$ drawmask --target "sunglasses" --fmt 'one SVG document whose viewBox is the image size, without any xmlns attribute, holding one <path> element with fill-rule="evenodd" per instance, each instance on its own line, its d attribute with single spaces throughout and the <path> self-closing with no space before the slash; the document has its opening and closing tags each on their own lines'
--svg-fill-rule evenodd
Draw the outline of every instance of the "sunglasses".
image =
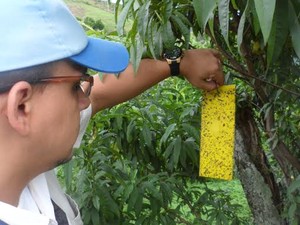
<svg viewBox="0 0 300 225">
<path fill-rule="evenodd" d="M 40 82 L 50 82 L 54 83 L 67 82 L 78 82 L 78 88 L 83 92 L 86 97 L 89 97 L 92 87 L 94 83 L 94 77 L 86 73 L 81 76 L 58 76 L 43 78 L 37 81 Z"/>
</svg>

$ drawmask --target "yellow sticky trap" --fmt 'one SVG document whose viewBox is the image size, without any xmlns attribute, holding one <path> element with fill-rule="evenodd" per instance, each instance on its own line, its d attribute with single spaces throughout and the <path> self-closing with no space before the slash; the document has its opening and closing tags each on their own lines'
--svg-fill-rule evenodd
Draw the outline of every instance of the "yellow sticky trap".
<svg viewBox="0 0 300 225">
<path fill-rule="evenodd" d="M 235 122 L 235 85 L 224 85 L 216 90 L 209 92 L 205 92 L 203 98 L 202 106 L 201 121 L 200 163 L 200 167 L 199 176 L 222 179 L 227 180 L 231 180 L 233 176 L 233 162 L 234 144 Z"/>
</svg>

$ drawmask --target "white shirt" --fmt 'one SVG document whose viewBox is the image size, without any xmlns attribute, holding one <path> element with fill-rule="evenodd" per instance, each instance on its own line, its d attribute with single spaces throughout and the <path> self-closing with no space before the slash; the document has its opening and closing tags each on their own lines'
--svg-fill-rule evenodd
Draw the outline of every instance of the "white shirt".
<svg viewBox="0 0 300 225">
<path fill-rule="evenodd" d="M 69 225 L 82 225 L 83 223 L 80 217 L 79 210 L 76 204 L 69 196 L 65 195 L 59 184 L 53 170 L 36 176 L 24 189 L 20 197 L 18 208 L 0 201 L 0 220 L 10 225 L 57 225 L 55 218 L 53 205 L 51 199 L 66 213 L 68 219 Z M 91 116 L 92 110 L 90 105 L 89 107 L 81 112 L 80 127 L 80 131 L 77 139 L 74 145 L 74 149 L 79 147 Z"/>
</svg>

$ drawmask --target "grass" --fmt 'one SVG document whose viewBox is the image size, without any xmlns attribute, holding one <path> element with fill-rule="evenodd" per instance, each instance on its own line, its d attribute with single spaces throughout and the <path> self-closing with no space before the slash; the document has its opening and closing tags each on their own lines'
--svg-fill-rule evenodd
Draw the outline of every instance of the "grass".
<svg viewBox="0 0 300 225">
<path fill-rule="evenodd" d="M 239 180 L 235 179 L 231 181 L 212 180 L 214 181 L 212 181 L 208 182 L 208 187 L 213 190 L 222 190 L 228 193 L 230 196 L 232 200 L 231 201 L 232 204 L 237 204 L 242 206 L 244 207 L 239 208 L 237 212 L 236 212 L 239 216 L 241 218 L 248 219 L 252 217 L 252 216 L 246 197 L 243 189 Z M 250 220 L 249 223 L 250 225 Z"/>
<path fill-rule="evenodd" d="M 243 189 L 239 180 L 235 179 L 230 181 L 227 181 L 211 179 L 211 180 L 206 182 L 205 184 L 201 183 L 197 184 L 191 184 L 191 187 L 198 188 L 203 194 L 206 190 L 205 186 L 210 190 L 218 192 L 223 193 L 230 197 L 230 203 L 228 202 L 231 206 L 234 206 L 234 214 L 248 225 L 253 225 L 253 221 L 252 214 L 250 209 Z M 190 209 L 186 207 L 182 207 L 181 210 L 183 216 L 187 221 L 191 222 L 195 219 L 195 215 L 191 214 Z M 198 216 L 205 220 L 209 219 L 207 214 L 203 214 Z M 173 203 L 175 209 L 178 205 L 178 204 L 175 199 Z M 205 209 L 211 209 L 212 207 L 208 204 Z M 194 200 L 197 201 L 197 199 Z"/>
<path fill-rule="evenodd" d="M 78 18 L 83 19 L 86 17 L 90 17 L 96 20 L 100 19 L 105 26 L 105 29 L 108 33 L 116 30 L 115 16 L 114 13 L 114 4 L 110 5 L 110 6 L 105 2 L 100 3 L 90 0 L 64 0 L 74 15 Z M 130 27 L 130 24 L 126 25 Z"/>
</svg>

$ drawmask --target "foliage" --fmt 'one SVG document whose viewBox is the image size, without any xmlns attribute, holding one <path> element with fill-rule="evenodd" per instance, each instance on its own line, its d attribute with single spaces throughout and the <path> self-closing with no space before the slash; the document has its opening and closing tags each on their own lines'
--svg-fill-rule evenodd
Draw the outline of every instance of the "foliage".
<svg viewBox="0 0 300 225">
<path fill-rule="evenodd" d="M 265 152 L 258 152 L 267 156 L 266 165 L 271 164 L 273 169 L 269 172 L 275 175 L 277 182 L 269 185 L 281 187 L 280 191 L 272 194 L 287 202 L 291 201 L 286 194 L 294 179 L 300 172 L 299 156 L 300 152 L 300 109 L 299 105 L 300 91 L 299 63 L 300 51 L 299 39 L 300 35 L 300 25 L 299 21 L 300 5 L 298 0 L 197 0 L 126 0 L 122 6 L 119 0 L 116 7 L 123 10 L 116 14 L 117 28 L 119 33 L 127 38 L 128 43 L 135 43 L 129 46 L 133 62 L 136 67 L 141 57 L 147 54 L 157 59 L 165 49 L 176 44 L 186 48 L 192 48 L 190 29 L 196 37 L 210 37 L 211 46 L 220 50 L 223 55 L 223 64 L 228 68 L 228 82 L 234 77 L 242 80 L 249 88 L 243 87 L 237 92 L 241 93 L 240 106 L 250 105 L 256 116 L 257 126 L 265 140 L 263 148 Z M 123 32 L 124 23 L 129 17 L 135 21 L 131 30 L 127 33 Z M 246 93 L 247 88 L 253 90 L 254 95 Z M 288 221 L 293 221 L 293 217 L 290 212 Z M 286 203 L 286 207 L 295 207 L 295 205 Z M 297 218 L 295 210 L 290 210 Z M 242 103 L 243 95 L 246 97 Z M 278 211 L 283 212 L 279 206 Z M 298 208 L 300 203 L 295 203 Z M 283 201 L 279 205 L 284 206 Z"/>
<path fill-rule="evenodd" d="M 292 225 L 296 225 L 300 223 L 300 176 L 298 176 L 293 182 L 290 186 L 287 191 L 288 202 L 289 206 L 288 208 L 285 216 L 290 220 Z"/>
<path fill-rule="evenodd" d="M 238 108 L 252 106 L 263 143 L 259 147 L 267 157 L 266 164 L 271 164 L 270 173 L 274 174 L 276 181 L 273 185 L 280 187 L 278 195 L 282 201 L 278 210 L 283 213 L 287 222 L 297 224 L 299 216 L 298 211 L 300 204 L 297 197 L 298 177 L 300 169 L 300 118 L 299 95 L 300 91 L 299 64 L 299 19 L 300 5 L 298 0 L 144 0 L 118 0 L 116 6 L 117 31 L 124 37 L 131 54 L 131 59 L 136 67 L 142 56 L 158 58 L 164 49 L 176 44 L 186 48 L 192 48 L 196 45 L 193 36 L 197 37 L 197 41 L 209 40 L 212 47 L 219 49 L 223 55 L 223 64 L 226 68 L 227 76 L 227 83 L 237 82 Z M 191 187 L 182 180 L 187 173 L 195 179 L 198 161 L 196 145 L 198 141 L 197 130 L 198 113 L 197 108 L 198 95 L 188 89 L 175 96 L 176 90 L 171 89 L 149 95 L 145 102 L 138 99 L 110 110 L 110 115 L 103 114 L 95 119 L 87 135 L 84 153 L 78 153 L 77 157 L 83 161 L 75 160 L 73 169 L 78 179 L 77 185 L 69 191 L 79 193 L 77 199 L 85 206 L 82 210 L 86 222 L 92 219 L 95 225 L 100 220 L 113 223 L 112 217 L 131 222 L 140 214 L 156 222 L 150 211 L 142 211 L 151 207 L 151 192 L 143 183 L 150 180 L 156 190 L 160 190 L 160 181 L 172 189 L 171 183 L 184 185 L 185 190 Z M 143 194 L 143 209 L 134 206 L 133 202 L 140 202 L 140 198 L 133 194 L 131 187 Z M 168 215 L 163 203 L 157 203 L 161 215 Z M 131 29 L 123 30 L 127 20 L 134 20 Z M 186 99 L 192 96 L 196 96 L 190 106 Z M 106 37 L 103 33 L 92 31 L 93 35 L 100 35 Z M 183 99 L 187 105 L 176 105 Z M 70 181 L 70 172 L 66 172 L 66 179 Z M 178 209 L 168 205 L 172 212 Z M 162 99 L 166 99 L 166 105 L 162 104 Z M 114 193 L 120 186 L 119 194 Z M 189 221 L 195 222 L 198 216 Z M 173 178 L 172 183 L 166 177 Z M 227 200 L 223 195 L 222 202 Z M 206 217 L 199 220 L 210 220 Z M 178 193 L 172 192 L 176 198 Z M 204 206 L 210 203 L 206 200 Z M 106 203 L 112 201 L 112 206 Z M 213 196 L 208 189 L 209 196 Z M 192 30 L 193 35 L 188 31 Z M 185 97 L 180 96 L 184 93 Z"/>
<path fill-rule="evenodd" d="M 93 18 L 89 17 L 85 17 L 83 22 L 87 25 L 91 27 L 92 29 L 97 30 L 102 30 L 104 29 L 104 25 L 101 20 L 102 19 L 94 20 Z"/>
<path fill-rule="evenodd" d="M 199 120 L 199 106 L 201 99 L 201 93 L 190 86 L 183 80 L 174 78 L 163 82 L 131 101 L 102 112 L 93 119 L 84 138 L 81 150 L 77 151 L 71 163 L 66 166 L 65 179 L 73 171 L 76 175 L 74 180 L 66 179 L 68 191 L 74 196 L 79 205 L 83 206 L 81 210 L 85 224 L 194 224 L 247 224 L 249 215 L 238 215 L 239 210 L 244 206 L 233 202 L 230 193 L 218 188 L 212 189 L 205 185 L 206 181 L 198 178 Z"/>
</svg>

